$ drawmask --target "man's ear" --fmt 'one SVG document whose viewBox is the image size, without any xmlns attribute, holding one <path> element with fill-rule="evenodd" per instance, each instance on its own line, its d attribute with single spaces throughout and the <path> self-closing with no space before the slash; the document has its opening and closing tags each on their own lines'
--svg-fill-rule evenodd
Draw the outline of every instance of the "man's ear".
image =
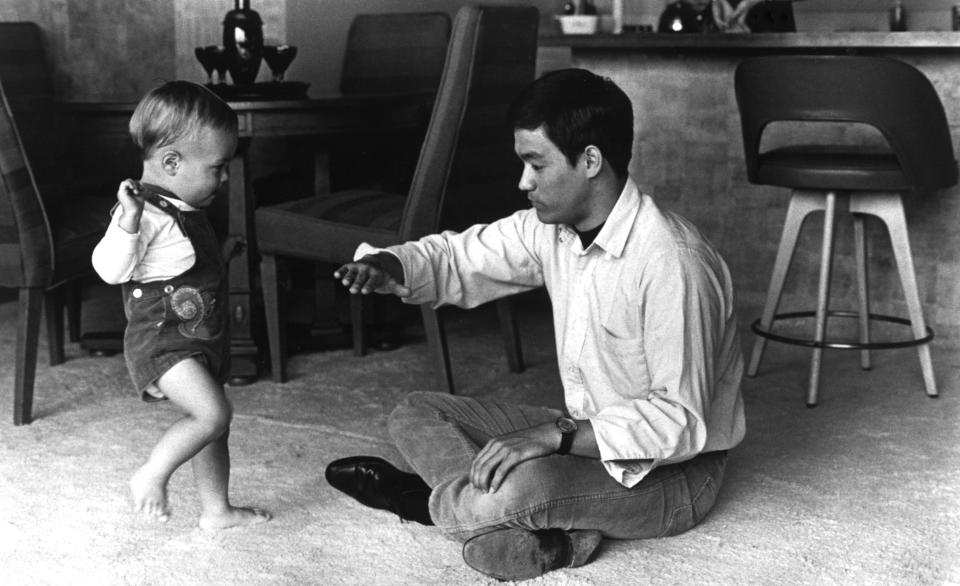
<svg viewBox="0 0 960 586">
<path fill-rule="evenodd" d="M 162 168 L 166 174 L 173 176 L 178 173 L 181 160 L 181 154 L 175 150 L 167 150 L 162 153 L 161 158 L 161 164 Z"/>
<path fill-rule="evenodd" d="M 604 162 L 602 153 L 599 148 L 593 145 L 588 145 L 581 156 L 587 173 L 587 177 L 591 178 L 595 177 L 599 174 L 603 167 Z"/>
</svg>

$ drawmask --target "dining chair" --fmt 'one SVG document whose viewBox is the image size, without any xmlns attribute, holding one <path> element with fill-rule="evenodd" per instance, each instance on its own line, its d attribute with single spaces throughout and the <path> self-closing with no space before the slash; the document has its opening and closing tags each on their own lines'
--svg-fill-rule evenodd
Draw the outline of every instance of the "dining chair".
<svg viewBox="0 0 960 586">
<path fill-rule="evenodd" d="M 433 91 L 438 87 L 443 70 L 451 28 L 451 18 L 444 12 L 357 14 L 352 21 L 348 33 L 340 80 L 340 91 L 346 94 L 389 93 L 400 91 Z"/>
<path fill-rule="evenodd" d="M 752 326 L 756 339 L 747 370 L 748 376 L 756 376 L 767 339 L 813 349 L 806 405 L 817 405 L 823 349 L 859 350 L 863 370 L 871 367 L 870 350 L 917 347 L 927 395 L 938 396 L 929 346 L 934 334 L 925 323 L 915 274 L 903 202 L 904 198 L 917 198 L 958 183 L 958 171 L 945 110 L 933 85 L 918 69 L 902 61 L 873 56 L 764 56 L 743 61 L 735 71 L 735 92 L 740 112 L 747 176 L 750 183 L 790 188 L 791 196 L 762 316 Z M 865 216 L 879 218 L 888 230 L 909 319 L 870 312 Z M 778 312 L 780 298 L 803 224 L 811 213 L 824 212 L 816 311 Z M 837 311 L 829 308 L 836 216 L 842 210 L 852 215 L 858 311 Z M 789 140 L 785 145 L 767 145 L 762 139 L 766 128 L 780 122 L 816 124 L 819 129 L 855 124 L 876 129 L 886 145 L 845 144 L 820 131 L 814 139 Z M 860 339 L 847 341 L 826 335 L 829 318 L 857 319 Z M 776 321 L 814 319 L 812 337 L 773 331 Z M 870 323 L 879 321 L 895 324 L 906 331 L 895 339 L 871 340 Z"/>
<path fill-rule="evenodd" d="M 482 6 L 469 5 L 460 9 L 455 18 L 437 95 L 410 188 L 406 195 L 372 190 L 347 190 L 256 209 L 255 222 L 273 379 L 285 381 L 284 331 L 277 281 L 277 257 L 290 257 L 328 263 L 348 262 L 362 241 L 380 247 L 406 242 L 445 229 L 461 229 L 473 223 L 490 221 L 520 208 L 523 202 L 517 184 L 521 166 L 513 153 L 513 134 L 506 124 L 506 110 L 513 97 L 534 79 L 539 12 L 533 7 Z M 440 388 L 453 392 L 454 387 L 445 335 L 438 311 L 422 304 L 421 314 Z M 511 371 L 523 370 L 518 331 L 510 298 L 496 301 Z M 352 295 L 350 301 L 354 354 L 365 354 L 364 296 Z"/>
<path fill-rule="evenodd" d="M 435 93 L 439 85 L 450 37 L 451 19 L 447 12 L 391 12 L 356 15 L 350 24 L 341 69 L 339 89 L 343 95 L 425 92 Z M 426 128 L 425 124 L 405 131 L 378 132 L 344 136 L 330 152 L 331 184 L 337 189 L 363 187 L 403 192 L 407 190 L 416 165 L 418 147 L 422 143 Z M 371 169 L 370 161 L 378 161 L 377 169 Z"/>
<path fill-rule="evenodd" d="M 2 104 L 0 115 L 0 287 L 19 289 L 19 313 L 17 331 L 14 392 L 14 425 L 31 422 L 41 312 L 46 314 L 50 366 L 64 362 L 63 311 L 67 305 L 72 341 L 79 338 L 81 279 L 94 275 L 89 256 L 108 224 L 110 202 L 100 198 L 87 198 L 67 190 L 62 160 L 55 148 L 62 143 L 62 127 L 58 122 L 52 82 L 48 72 L 41 31 L 36 23 L 0 23 L 0 97 Z"/>
</svg>

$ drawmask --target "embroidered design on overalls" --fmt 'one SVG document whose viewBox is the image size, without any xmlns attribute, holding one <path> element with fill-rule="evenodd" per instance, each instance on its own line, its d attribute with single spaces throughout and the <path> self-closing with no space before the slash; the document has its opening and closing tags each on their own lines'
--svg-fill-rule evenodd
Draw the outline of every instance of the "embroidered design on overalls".
<svg viewBox="0 0 960 586">
<path fill-rule="evenodd" d="M 208 329 L 203 327 L 205 318 L 209 316 L 214 308 L 215 299 L 211 298 L 208 303 L 199 289 L 189 286 L 181 286 L 174 291 L 170 297 L 171 308 L 176 316 L 181 320 L 178 329 L 183 336 L 202 339 L 208 339 L 212 337 Z"/>
</svg>

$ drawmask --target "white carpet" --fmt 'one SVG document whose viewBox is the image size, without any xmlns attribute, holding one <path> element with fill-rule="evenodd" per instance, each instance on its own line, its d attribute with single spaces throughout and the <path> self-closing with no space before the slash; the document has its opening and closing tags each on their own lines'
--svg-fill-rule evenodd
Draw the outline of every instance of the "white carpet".
<svg viewBox="0 0 960 586">
<path fill-rule="evenodd" d="M 197 503 L 189 467 L 177 472 L 169 489 L 174 516 L 164 525 L 142 524 L 130 515 L 126 482 L 151 448 L 158 434 L 177 416 L 172 407 L 144 405 L 131 394 L 121 356 L 94 359 L 68 344 L 68 362 L 55 368 L 46 367 L 45 344 L 40 353 L 33 425 L 14 428 L 11 414 L 16 303 L 0 303 L 0 555 L 0 583 L 5 585 L 76 584 L 120 585 L 495 584 L 462 564 L 459 547 L 428 527 L 402 523 L 388 513 L 367 509 L 325 485 L 322 470 L 332 458 L 370 453 L 397 461 L 384 429 L 386 416 L 400 395 L 432 385 L 423 341 L 415 338 L 396 351 L 355 358 L 346 350 L 293 356 L 288 384 L 259 383 L 227 390 L 237 410 L 232 433 L 232 498 L 236 504 L 254 504 L 273 512 L 273 521 L 256 527 L 209 534 L 196 528 Z M 773 345 L 760 377 L 744 381 L 749 436 L 732 455 L 719 503 L 702 525 L 684 535 L 661 540 L 604 543 L 594 562 L 582 568 L 551 573 L 530 584 L 798 585 L 960 584 L 960 356 L 955 349 L 937 349 L 934 354 L 942 398 L 926 399 L 914 351 L 877 353 L 875 370 L 863 374 L 853 353 L 828 353 L 819 408 L 807 410 L 803 401 L 809 355 L 804 350 Z M 523 319 L 527 373 L 508 374 L 491 310 L 457 313 L 448 331 L 461 394 L 557 403 L 558 386 L 549 319 L 534 306 Z"/>
</svg>

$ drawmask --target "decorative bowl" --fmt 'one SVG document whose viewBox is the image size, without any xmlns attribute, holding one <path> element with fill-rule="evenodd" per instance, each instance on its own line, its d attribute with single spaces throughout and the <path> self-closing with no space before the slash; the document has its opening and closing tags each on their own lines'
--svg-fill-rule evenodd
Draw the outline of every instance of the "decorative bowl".
<svg viewBox="0 0 960 586">
<path fill-rule="evenodd" d="M 595 34 L 598 29 L 599 19 L 597 15 L 561 15 L 556 17 L 560 23 L 562 34 Z"/>
</svg>

